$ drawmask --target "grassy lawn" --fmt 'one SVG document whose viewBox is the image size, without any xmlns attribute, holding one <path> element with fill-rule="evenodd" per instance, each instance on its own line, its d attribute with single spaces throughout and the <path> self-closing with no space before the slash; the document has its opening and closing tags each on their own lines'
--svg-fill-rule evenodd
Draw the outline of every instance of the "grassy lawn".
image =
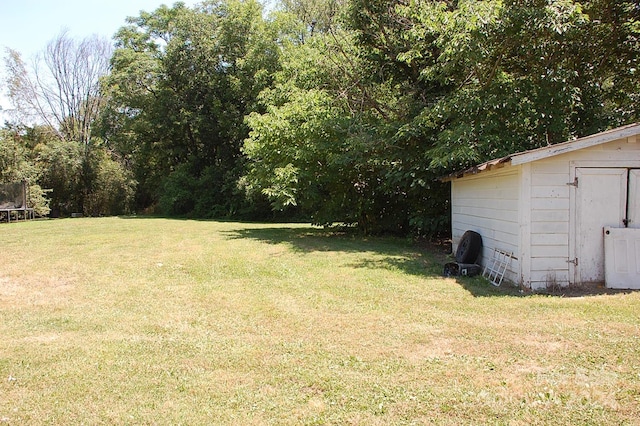
<svg viewBox="0 0 640 426">
<path fill-rule="evenodd" d="M 278 425 L 349 424 L 357 425 L 464 424 L 640 424 L 640 296 L 639 292 L 573 297 L 526 295 L 494 288 L 480 280 L 441 279 L 442 264 L 430 253 L 401 240 L 354 238 L 306 226 L 124 218 L 83 219 L 0 223 L 0 425 L 45 424 L 211 424 Z"/>
</svg>

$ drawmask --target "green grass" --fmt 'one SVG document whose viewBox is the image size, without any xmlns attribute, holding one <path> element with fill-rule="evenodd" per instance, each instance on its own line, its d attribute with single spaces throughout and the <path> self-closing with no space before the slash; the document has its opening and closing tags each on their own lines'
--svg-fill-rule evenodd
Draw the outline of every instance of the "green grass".
<svg viewBox="0 0 640 426">
<path fill-rule="evenodd" d="M 0 425 L 77 424 L 212 424 L 279 425 L 350 424 L 356 425 L 467 424 L 527 425 L 532 424 L 640 424 L 640 292 L 575 297 L 528 295 L 492 287 L 479 279 L 458 280 L 441 278 L 438 257 L 403 240 L 351 237 L 301 225 L 248 224 L 137 218 L 88 218 L 0 224 Z"/>
</svg>

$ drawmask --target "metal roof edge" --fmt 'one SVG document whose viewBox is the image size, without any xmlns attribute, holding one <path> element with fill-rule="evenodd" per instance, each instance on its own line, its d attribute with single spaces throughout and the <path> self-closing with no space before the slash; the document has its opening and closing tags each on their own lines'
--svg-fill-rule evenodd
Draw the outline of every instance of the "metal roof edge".
<svg viewBox="0 0 640 426">
<path fill-rule="evenodd" d="M 518 165 L 594 146 L 620 139 L 640 134 L 640 122 L 635 123 L 608 130 L 595 134 L 557 144 L 512 154 L 508 156 L 488 161 L 467 169 L 455 172 L 438 179 L 442 182 L 445 182 L 471 175 L 477 174 L 508 162 L 512 165 Z"/>
<path fill-rule="evenodd" d="M 635 123 L 605 131 L 573 140 L 515 154 L 512 155 L 512 165 L 518 165 L 534 161 L 594 146 L 635 135 L 640 134 L 640 123 Z"/>
<path fill-rule="evenodd" d="M 490 170 L 496 167 L 499 167 L 511 161 L 512 157 L 510 156 L 504 157 L 488 161 L 464 170 L 458 171 L 445 176 L 439 178 L 440 181 L 443 182 L 451 181 L 455 179 L 470 175 L 474 175 L 482 172 L 488 170 Z"/>
</svg>

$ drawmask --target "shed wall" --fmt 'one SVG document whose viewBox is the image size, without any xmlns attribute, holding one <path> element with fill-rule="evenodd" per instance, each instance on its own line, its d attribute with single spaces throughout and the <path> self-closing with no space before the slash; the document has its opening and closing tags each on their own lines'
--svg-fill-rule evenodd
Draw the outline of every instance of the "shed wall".
<svg viewBox="0 0 640 426">
<path fill-rule="evenodd" d="M 452 244 L 454 253 L 461 238 L 466 230 L 477 231 L 483 238 L 483 249 L 477 264 L 486 265 L 487 261 L 492 259 L 494 247 L 512 253 L 516 256 L 518 252 L 519 218 L 518 207 L 520 186 L 518 170 L 514 168 L 509 168 L 504 170 L 490 171 L 478 175 L 452 181 Z M 517 260 L 513 260 L 505 276 L 508 281 L 517 282 L 519 275 L 519 265 Z"/>
<path fill-rule="evenodd" d="M 454 253 L 465 230 L 479 231 L 483 238 L 483 251 L 478 263 L 484 265 L 491 259 L 494 247 L 513 253 L 519 259 L 512 261 L 505 279 L 536 289 L 544 288 L 552 284 L 565 285 L 575 282 L 575 265 L 569 261 L 575 259 L 575 195 L 576 187 L 567 184 L 573 183 L 576 176 L 576 168 L 584 167 L 603 168 L 640 168 L 640 138 L 636 135 L 562 154 L 534 159 L 520 165 L 507 166 L 452 180 L 452 239 Z"/>
<path fill-rule="evenodd" d="M 530 208 L 531 225 L 530 230 L 530 275 L 527 280 L 532 289 L 544 288 L 551 284 L 566 285 L 575 281 L 574 264 L 568 262 L 575 258 L 573 245 L 575 240 L 575 192 L 581 189 L 567 184 L 574 182 L 577 167 L 607 168 L 612 167 L 629 168 L 640 167 L 640 145 L 635 137 L 631 137 L 560 155 L 535 161 L 530 164 L 531 174 L 531 198 L 529 207 L 524 203 L 523 208 Z"/>
<path fill-rule="evenodd" d="M 532 163 L 530 168 L 531 172 L 531 198 L 524 208 L 529 208 L 531 221 L 530 228 L 530 274 L 527 285 L 534 289 L 547 287 L 552 284 L 566 285 L 570 282 L 569 267 L 569 225 L 570 203 L 570 186 L 566 184 L 571 182 L 569 161 L 565 158 L 553 158 Z"/>
</svg>

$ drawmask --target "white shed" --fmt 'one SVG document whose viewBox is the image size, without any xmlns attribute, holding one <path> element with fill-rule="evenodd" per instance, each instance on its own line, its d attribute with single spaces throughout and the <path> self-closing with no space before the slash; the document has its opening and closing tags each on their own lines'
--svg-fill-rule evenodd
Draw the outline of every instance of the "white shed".
<svg viewBox="0 0 640 426">
<path fill-rule="evenodd" d="M 483 247 L 478 263 L 484 266 L 493 262 L 496 249 L 512 254 L 504 279 L 534 290 L 554 285 L 605 283 L 609 287 L 640 289 L 640 122 L 579 139 L 513 155 L 487 162 L 443 179 L 451 181 L 452 239 L 454 253 L 466 229 L 478 232 L 483 238 Z"/>
</svg>

